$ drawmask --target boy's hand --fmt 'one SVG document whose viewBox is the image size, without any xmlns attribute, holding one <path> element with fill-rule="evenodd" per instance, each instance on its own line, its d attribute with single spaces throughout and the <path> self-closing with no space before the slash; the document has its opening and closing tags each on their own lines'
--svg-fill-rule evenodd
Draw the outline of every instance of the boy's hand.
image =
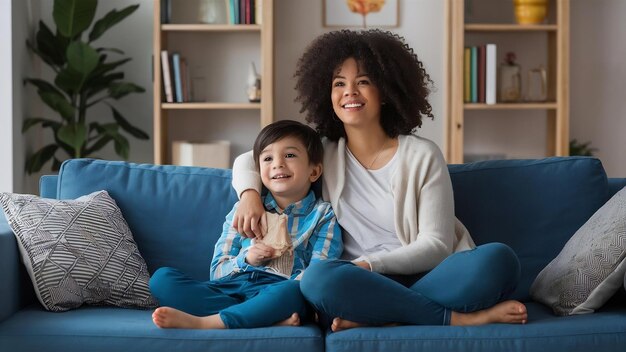
<svg viewBox="0 0 626 352">
<path fill-rule="evenodd" d="M 246 255 L 246 262 L 251 265 L 256 266 L 260 266 L 264 263 L 268 261 L 273 257 L 274 253 L 274 249 L 271 247 L 261 243 L 256 243 L 250 247 Z"/>
<path fill-rule="evenodd" d="M 371 265 L 366 261 L 357 261 L 352 263 L 359 267 L 360 267 L 369 271 L 371 271 Z"/>
<path fill-rule="evenodd" d="M 261 197 L 257 191 L 249 189 L 242 193 L 241 198 L 233 219 L 233 226 L 239 234 L 249 238 L 262 238 L 267 231 L 267 219 L 265 215 L 265 210 L 261 201 Z"/>
</svg>

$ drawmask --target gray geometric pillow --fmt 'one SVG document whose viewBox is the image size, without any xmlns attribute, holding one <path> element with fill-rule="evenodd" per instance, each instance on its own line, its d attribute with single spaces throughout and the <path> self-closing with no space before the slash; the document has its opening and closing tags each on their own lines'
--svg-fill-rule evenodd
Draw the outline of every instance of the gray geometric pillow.
<svg viewBox="0 0 626 352">
<path fill-rule="evenodd" d="M 61 200 L 45 199 L 32 195 L 0 193 L 0 203 L 17 240 L 22 258 L 33 284 L 39 300 L 45 308 L 51 311 L 65 311 L 85 304 L 96 305 L 113 305 L 123 307 L 154 308 L 157 301 L 151 296 L 148 284 L 149 276 L 146 264 L 139 252 L 130 230 L 117 205 L 106 191 L 100 191 L 72 200 Z"/>
<path fill-rule="evenodd" d="M 531 295 L 535 300 L 550 306 L 557 315 L 566 315 L 592 313 L 613 296 L 622 285 L 626 271 L 626 187 L 616 194 L 591 217 L 570 239 L 556 258 L 541 271 L 531 287 Z"/>
</svg>

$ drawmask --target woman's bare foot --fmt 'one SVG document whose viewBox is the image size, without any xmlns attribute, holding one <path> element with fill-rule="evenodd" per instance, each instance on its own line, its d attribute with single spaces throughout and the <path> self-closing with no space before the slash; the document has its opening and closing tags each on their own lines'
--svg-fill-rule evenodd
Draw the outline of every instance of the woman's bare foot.
<svg viewBox="0 0 626 352">
<path fill-rule="evenodd" d="M 510 300 L 499 303 L 492 307 L 472 313 L 464 313 L 452 312 L 450 325 L 461 325 L 465 326 L 470 325 L 481 325 L 495 323 L 525 324 L 528 320 L 528 315 L 525 305 L 520 302 L 514 300 Z"/>
<path fill-rule="evenodd" d="M 298 313 L 293 313 L 290 317 L 274 325 L 277 326 L 300 326 L 301 324 L 300 319 Z"/>
<path fill-rule="evenodd" d="M 204 317 L 198 317 L 170 307 L 159 307 L 153 312 L 152 317 L 154 324 L 161 328 L 173 328 L 196 329 L 224 329 L 225 325 L 218 314 Z"/>
<path fill-rule="evenodd" d="M 368 324 L 363 323 L 359 323 L 344 319 L 340 318 L 334 318 L 331 327 L 332 332 L 336 332 L 353 328 L 373 326 Z M 389 323 L 380 326 L 384 327 L 398 326 L 402 324 L 396 323 Z"/>
<path fill-rule="evenodd" d="M 334 318 L 331 327 L 332 332 L 336 332 L 353 328 L 369 326 L 367 324 L 363 324 L 340 318 L 336 317 L 338 318 Z"/>
</svg>

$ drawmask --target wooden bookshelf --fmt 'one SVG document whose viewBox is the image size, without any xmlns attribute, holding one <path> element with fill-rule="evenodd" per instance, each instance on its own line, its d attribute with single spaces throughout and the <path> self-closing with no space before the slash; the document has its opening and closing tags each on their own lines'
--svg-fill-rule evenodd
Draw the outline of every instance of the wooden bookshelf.
<svg viewBox="0 0 626 352">
<path fill-rule="evenodd" d="M 496 111 L 504 117 L 512 111 L 546 110 L 546 156 L 568 156 L 569 140 L 569 12 L 570 0 L 551 0 L 549 11 L 554 13 L 547 24 L 531 25 L 521 25 L 513 23 L 467 23 L 465 16 L 465 0 L 447 0 L 448 44 L 447 52 L 449 71 L 447 78 L 450 87 L 446 102 L 448 106 L 446 126 L 446 158 L 449 163 L 462 163 L 465 148 L 464 139 L 466 124 L 474 122 L 466 114 L 471 111 L 475 114 L 479 111 Z M 498 102 L 492 105 L 463 102 L 463 53 L 469 35 L 488 35 L 495 38 L 504 34 L 519 36 L 520 41 L 526 40 L 523 33 L 537 33 L 547 35 L 547 54 L 548 102 L 534 102 L 504 103 Z M 501 62 L 503 52 L 497 52 L 497 61 Z M 484 0 L 474 0 L 474 4 Z"/>
<path fill-rule="evenodd" d="M 224 111 L 245 111 L 256 112 L 258 130 L 273 121 L 273 6 L 274 0 L 263 0 L 262 11 L 262 24 L 205 24 L 197 23 L 192 19 L 184 23 L 161 23 L 161 0 L 154 0 L 153 34 L 153 61 L 154 133 L 154 164 L 166 164 L 171 163 L 170 147 L 169 142 L 171 121 L 181 121 L 199 112 Z M 212 45 L 208 39 L 226 35 L 235 36 L 232 40 L 237 41 L 238 36 L 257 36 L 255 40 L 260 48 L 260 57 L 252 57 L 248 60 L 260 62 L 257 71 L 262 77 L 261 103 L 239 102 L 246 97 L 237 97 L 220 101 L 210 101 L 175 103 L 169 103 L 165 102 L 162 85 L 161 50 L 169 50 L 177 40 L 194 40 L 201 46 Z M 210 49 L 222 53 L 231 49 L 238 44 L 231 43 Z M 171 6 L 194 6 L 195 2 L 174 0 Z M 237 70 L 237 67 L 223 67 L 223 70 Z M 185 52 L 181 55 L 198 55 L 194 52 Z M 221 84 L 220 82 L 211 80 L 209 84 Z M 196 61 L 205 59 L 195 57 Z M 207 38 L 206 42 L 201 38 Z M 216 120 L 209 118 L 212 122 Z M 222 138 L 227 139 L 228 135 Z"/>
</svg>

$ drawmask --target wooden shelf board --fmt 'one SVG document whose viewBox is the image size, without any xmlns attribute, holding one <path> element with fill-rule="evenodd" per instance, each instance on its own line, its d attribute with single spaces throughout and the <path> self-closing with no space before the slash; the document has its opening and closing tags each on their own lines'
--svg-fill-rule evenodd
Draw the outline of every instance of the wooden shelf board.
<svg viewBox="0 0 626 352">
<path fill-rule="evenodd" d="M 178 110 L 182 109 L 187 110 L 232 110 L 255 109 L 261 109 L 261 103 L 219 103 L 197 102 L 189 102 L 187 103 L 162 103 L 161 105 L 162 109 Z"/>
<path fill-rule="evenodd" d="M 557 103 L 553 102 L 549 102 L 545 103 L 499 103 L 490 105 L 486 104 L 472 103 L 467 103 L 463 105 L 466 110 L 517 110 L 540 109 L 546 109 L 548 110 L 557 109 Z"/>
<path fill-rule="evenodd" d="M 491 24 L 473 23 L 471 24 L 465 24 L 464 27 L 465 31 L 486 32 L 513 32 L 546 31 L 558 31 L 558 26 L 554 24 L 527 25 L 511 24 Z"/>
<path fill-rule="evenodd" d="M 203 24 L 161 24 L 161 30 L 165 32 L 184 31 L 203 31 L 208 32 L 212 31 L 217 32 L 227 32 L 250 31 L 261 31 L 261 25 L 225 25 Z"/>
</svg>

